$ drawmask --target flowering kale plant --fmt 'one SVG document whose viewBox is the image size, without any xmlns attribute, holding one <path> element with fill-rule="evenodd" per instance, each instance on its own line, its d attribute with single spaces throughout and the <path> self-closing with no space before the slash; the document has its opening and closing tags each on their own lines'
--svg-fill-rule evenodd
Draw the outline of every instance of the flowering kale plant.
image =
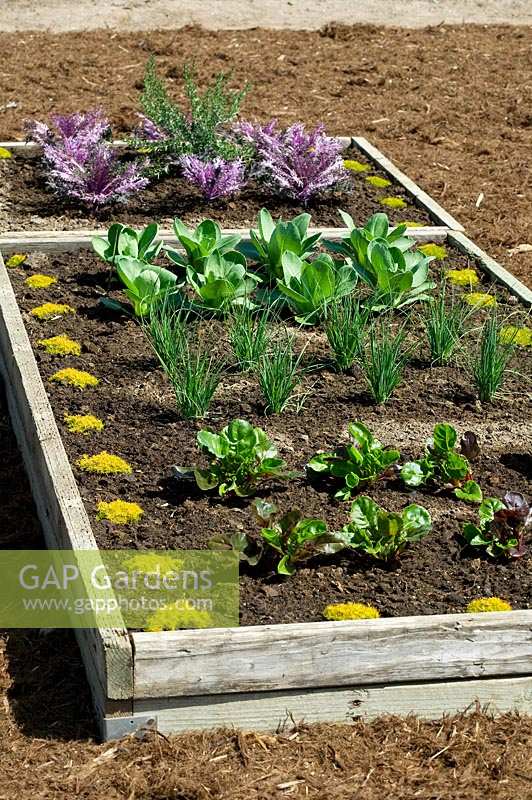
<svg viewBox="0 0 532 800">
<path fill-rule="evenodd" d="M 195 156 L 188 155 L 181 157 L 179 161 L 183 175 L 187 181 L 198 187 L 206 200 L 210 201 L 220 197 L 229 195 L 241 189 L 244 184 L 244 174 L 245 166 L 242 159 L 237 159 L 233 161 L 227 161 L 221 158 L 216 158 L 211 161 L 205 161 Z"/>
<path fill-rule="evenodd" d="M 84 114 L 78 113 L 66 116 L 56 116 L 52 118 L 55 131 L 44 123 L 36 122 L 28 126 L 29 137 L 42 146 L 44 160 L 47 168 L 49 185 L 59 194 L 68 198 L 76 198 L 92 208 L 126 199 L 130 194 L 145 187 L 148 181 L 138 164 L 132 163 L 123 166 L 108 139 L 109 123 L 98 109 Z"/>
<path fill-rule="evenodd" d="M 254 145 L 258 159 L 257 174 L 269 179 L 275 187 L 294 199 L 307 203 L 310 198 L 318 192 L 331 187 L 347 177 L 347 173 L 341 155 L 341 146 L 339 141 L 324 134 L 324 125 L 318 125 L 314 130 L 307 133 L 303 124 L 297 123 L 282 131 L 277 131 L 277 121 L 273 120 L 266 126 L 254 125 L 248 122 L 242 122 L 234 129 L 244 140 Z"/>
</svg>

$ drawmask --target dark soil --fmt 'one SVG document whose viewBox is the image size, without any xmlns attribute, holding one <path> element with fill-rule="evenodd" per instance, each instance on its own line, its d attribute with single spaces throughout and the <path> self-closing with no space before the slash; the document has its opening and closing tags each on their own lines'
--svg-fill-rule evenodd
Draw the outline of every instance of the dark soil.
<svg viewBox="0 0 532 800">
<path fill-rule="evenodd" d="M 398 446 L 405 458 L 418 456 L 435 422 L 448 420 L 462 432 L 468 429 L 478 432 L 484 453 L 474 472 L 487 494 L 500 495 L 509 489 L 530 493 L 530 408 L 527 379 L 529 361 L 521 351 L 515 359 L 520 371 L 507 379 L 504 398 L 488 407 L 478 406 L 464 367 L 430 368 L 424 352 L 408 368 L 402 385 L 386 407 L 373 406 L 359 371 L 341 377 L 329 367 L 323 333 L 317 329 L 298 335 L 299 343 L 310 342 L 304 358 L 321 366 L 306 377 L 302 389 L 309 392 L 302 412 L 265 417 L 254 376 L 231 371 L 223 379 L 206 420 L 191 422 L 178 418 L 169 384 L 156 362 L 137 323 L 107 311 L 97 304 L 106 280 L 106 269 L 88 252 L 72 255 L 32 255 L 25 269 L 10 270 L 24 312 L 46 300 L 67 302 L 77 309 L 77 315 L 42 323 L 24 314 L 32 341 L 58 333 L 67 333 L 84 344 L 81 358 L 54 359 L 35 348 L 44 380 L 62 366 L 76 366 L 100 377 L 101 386 L 82 392 L 48 383 L 48 391 L 72 464 L 85 452 L 105 450 L 124 457 L 134 468 L 133 478 L 90 476 L 74 468 L 100 547 L 204 548 L 213 535 L 239 530 L 256 533 L 250 501 L 219 499 L 179 483 L 169 475 L 171 464 L 189 465 L 197 461 L 195 434 L 202 427 L 220 428 L 231 419 L 241 416 L 266 429 L 291 467 L 300 469 L 318 449 L 328 449 L 344 438 L 348 421 L 360 418 L 388 445 Z M 428 614 L 462 610 L 469 599 L 484 595 L 501 595 L 518 607 L 528 607 L 532 601 L 529 557 L 508 563 L 495 563 L 463 551 L 458 536 L 462 521 L 475 518 L 475 508 L 444 496 L 407 492 L 394 480 L 369 487 L 369 494 L 386 507 L 396 510 L 416 501 L 426 505 L 433 517 L 433 534 L 407 551 L 399 565 L 384 567 L 358 557 L 340 557 L 307 564 L 291 578 L 282 580 L 265 573 L 243 575 L 241 583 L 241 619 L 243 624 L 276 623 L 320 619 L 324 604 L 347 599 L 375 603 L 384 615 Z M 346 522 L 349 505 L 336 502 L 328 488 L 300 479 L 265 487 L 264 493 L 282 509 L 302 508 L 306 515 L 325 518 L 333 531 Z M 140 525 L 126 529 L 95 521 L 96 503 L 118 497 L 139 502 L 146 512 Z M 65 413 L 94 413 L 105 421 L 105 431 L 88 439 L 68 432 L 62 419 Z M 30 292 L 22 285 L 22 278 L 32 269 L 59 276 L 59 283 L 50 289 Z M 198 333 L 223 354 L 229 352 L 222 323 L 203 322 Z M 464 256 L 451 250 L 447 261 L 456 267 L 475 266 Z M 498 297 L 504 313 L 506 299 L 503 293 Z"/>
<path fill-rule="evenodd" d="M 275 217 L 289 218 L 305 210 L 312 215 L 312 225 L 336 227 L 343 224 L 338 214 L 338 207 L 350 213 L 358 224 L 363 224 L 376 211 L 386 211 L 394 222 L 406 220 L 426 225 L 433 224 L 427 212 L 411 199 L 401 186 L 395 183 L 383 189 L 372 187 L 366 180 L 369 175 L 388 176 L 377 168 L 351 175 L 344 186 L 313 198 L 306 207 L 278 196 L 263 186 L 251 184 L 233 197 L 208 203 L 195 188 L 178 177 L 166 177 L 159 181 L 154 180 L 147 189 L 133 196 L 128 203 L 103 210 L 94 215 L 74 204 L 67 204 L 46 188 L 46 174 L 40 159 L 21 157 L 0 162 L 2 181 L 0 188 L 0 230 L 20 230 L 90 228 L 106 226 L 115 220 L 134 225 L 144 225 L 153 220 L 169 226 L 176 215 L 188 224 L 197 223 L 206 217 L 213 218 L 225 227 L 245 227 L 256 226 L 257 214 L 265 205 Z M 380 199 L 388 196 L 399 197 L 407 204 L 403 209 L 391 209 L 381 204 Z M 345 157 L 372 163 L 357 149 L 346 151 Z"/>
<path fill-rule="evenodd" d="M 0 81 L 0 129 L 2 138 L 23 138 L 23 121 L 102 105 L 109 114 L 117 136 L 135 124 L 144 66 L 149 55 L 153 53 L 173 95 L 182 96 L 182 63 L 194 60 L 201 81 L 210 80 L 219 70 L 232 71 L 235 86 L 251 81 L 253 88 L 243 105 L 242 116 L 263 121 L 275 116 L 284 125 L 300 119 L 311 125 L 323 120 L 330 132 L 345 135 L 365 135 L 459 220 L 479 245 L 526 283 L 531 279 L 532 252 L 508 253 L 520 244 L 531 243 L 532 191 L 530 171 L 532 86 L 531 27 L 461 26 L 413 30 L 332 25 L 321 31 L 207 31 L 192 27 L 180 30 L 126 33 L 99 31 L 55 35 L 46 33 L 0 34 L 2 61 Z"/>
</svg>

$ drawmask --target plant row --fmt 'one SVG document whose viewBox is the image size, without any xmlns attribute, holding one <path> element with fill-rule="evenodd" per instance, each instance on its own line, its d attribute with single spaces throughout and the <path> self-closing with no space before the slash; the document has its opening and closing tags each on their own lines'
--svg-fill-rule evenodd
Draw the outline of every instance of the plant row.
<svg viewBox="0 0 532 800">
<path fill-rule="evenodd" d="M 457 432 L 450 424 L 438 423 L 421 458 L 399 466 L 400 451 L 384 447 L 364 424 L 358 421 L 348 425 L 351 442 L 328 453 L 318 453 L 306 464 L 306 473 L 330 480 L 339 487 L 334 497 L 347 502 L 362 488 L 384 478 L 398 476 L 407 488 L 424 487 L 438 493 L 452 490 L 456 498 L 479 505 L 479 524 L 466 523 L 461 534 L 468 545 L 481 548 L 493 558 L 502 555 L 518 557 L 525 553 L 525 538 L 530 519 L 530 507 L 521 494 L 508 492 L 502 501 L 495 498 L 484 498 L 480 485 L 473 480 L 469 458 L 476 459 L 481 454 L 474 432 L 466 432 L 457 448 Z M 330 532 L 323 520 L 305 518 L 298 509 L 279 516 L 274 504 L 256 499 L 254 506 L 259 519 L 268 526 L 261 529 L 259 543 L 240 533 L 215 538 L 210 547 L 229 547 L 238 550 L 242 559 L 255 566 L 263 555 L 271 559 L 271 549 L 280 555 L 276 570 L 282 574 L 292 574 L 296 563 L 318 554 L 333 554 L 345 549 L 357 550 L 377 559 L 387 560 L 396 557 L 411 542 L 420 540 L 431 531 L 430 513 L 420 505 L 411 504 L 400 513 L 388 512 L 366 496 L 358 496 L 351 505 L 350 523 L 339 532 Z M 220 496 L 234 495 L 245 497 L 256 493 L 261 482 L 273 479 L 288 480 L 305 474 L 289 470 L 264 431 L 241 419 L 230 422 L 219 434 L 203 429 L 196 435 L 200 452 L 209 460 L 206 467 L 173 467 L 179 479 L 192 474 L 198 487 L 204 491 L 216 490 Z"/>
<path fill-rule="evenodd" d="M 127 154 L 122 156 L 113 145 L 109 122 L 100 110 L 53 116 L 51 125 L 40 122 L 27 122 L 28 137 L 42 147 L 44 169 L 49 187 L 61 197 L 95 210 L 117 202 L 123 202 L 166 175 L 176 175 L 198 189 L 208 202 L 234 194 L 251 181 L 274 194 L 304 204 L 319 193 L 347 186 L 351 171 L 365 171 L 370 166 L 342 158 L 340 141 L 327 135 L 321 123 L 308 132 L 301 122 L 279 130 L 276 119 L 263 126 L 237 120 L 241 104 L 249 90 L 248 86 L 238 90 L 228 89 L 228 77 L 221 73 L 203 93 L 198 88 L 193 70 L 185 66 L 183 75 L 187 106 L 182 108 L 170 98 L 151 58 L 146 68 L 141 103 L 140 123 L 129 138 Z M 369 184 L 381 190 L 391 182 L 379 176 L 368 176 Z M 399 197 L 385 197 L 380 200 L 385 205 L 402 207 L 406 203 Z"/>
</svg>

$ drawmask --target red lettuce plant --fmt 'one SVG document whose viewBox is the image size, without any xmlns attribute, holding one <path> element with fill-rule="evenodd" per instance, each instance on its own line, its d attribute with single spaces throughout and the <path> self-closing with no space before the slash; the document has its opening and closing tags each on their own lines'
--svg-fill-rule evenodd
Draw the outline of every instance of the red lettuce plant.
<svg viewBox="0 0 532 800">
<path fill-rule="evenodd" d="M 199 188 L 205 199 L 210 201 L 220 197 L 230 195 L 241 189 L 245 181 L 244 173 L 245 169 L 244 162 L 240 159 L 229 161 L 219 158 L 209 161 L 204 161 L 196 156 L 188 155 L 180 158 L 179 162 L 181 167 L 182 173 L 186 180 Z"/>
<path fill-rule="evenodd" d="M 256 169 L 258 176 L 268 178 L 275 187 L 294 199 L 307 203 L 310 198 L 318 192 L 331 187 L 347 177 L 347 173 L 341 155 L 341 145 L 339 141 L 325 134 L 323 125 L 319 125 L 312 131 L 306 132 L 303 123 L 297 123 L 282 131 L 277 131 L 277 121 L 273 120 L 265 126 L 255 125 L 249 122 L 241 122 L 234 130 L 246 141 L 254 145 L 258 161 Z"/>
<path fill-rule="evenodd" d="M 149 181 L 142 173 L 143 166 L 132 162 L 124 166 L 120 161 L 109 140 L 109 122 L 98 109 L 85 114 L 77 113 L 65 116 L 52 116 L 53 129 L 44 123 L 36 122 L 28 125 L 28 136 L 42 146 L 44 160 L 48 173 L 48 183 L 59 195 L 80 200 L 89 207 L 96 208 L 110 203 L 124 200 L 131 194 L 145 187 Z"/>
</svg>

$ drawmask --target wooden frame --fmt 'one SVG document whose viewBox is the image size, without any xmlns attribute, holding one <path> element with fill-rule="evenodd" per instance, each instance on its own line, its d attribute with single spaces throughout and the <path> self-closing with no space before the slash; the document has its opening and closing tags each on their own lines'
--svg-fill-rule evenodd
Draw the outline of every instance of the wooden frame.
<svg viewBox="0 0 532 800">
<path fill-rule="evenodd" d="M 532 712 L 532 609 L 507 613 L 433 615 L 347 622 L 328 622 L 155 633 L 129 633 L 125 628 L 76 631 L 92 692 L 103 738 L 111 738 L 144 726 L 156 726 L 163 731 L 181 731 L 229 724 L 258 729 L 276 729 L 287 720 L 346 722 L 357 716 L 414 712 L 429 717 L 461 709 L 478 700 L 495 711 L 516 710 Z M 52 411 L 4 263 L 0 255 L 0 369 L 6 388 L 11 416 L 49 548 L 98 549 Z M 480 266 L 527 304 L 532 304 L 532 292 L 460 233 L 448 232 L 440 238 L 480 258 Z M 87 236 L 62 233 L 54 243 L 40 249 L 62 249 L 75 249 L 87 244 Z M 32 248 L 39 250 L 35 237 L 28 237 Z M 415 229 L 412 234 L 427 238 Z"/>
<path fill-rule="evenodd" d="M 435 225 L 429 226 L 423 228 L 441 228 L 464 232 L 463 226 L 427 193 L 423 190 L 364 137 L 352 136 L 343 137 L 338 137 L 344 149 L 355 147 L 360 151 L 361 155 L 390 176 L 394 181 L 398 183 L 413 200 L 418 202 L 433 219 Z M 29 157 L 35 156 L 39 151 L 39 146 L 32 142 L 16 141 L 0 142 L 0 147 L 4 147 L 17 155 L 21 155 Z M 116 139 L 113 143 L 115 147 L 120 148 L 125 146 L 126 142 Z M 41 232 L 45 237 L 50 232 Z M 27 232 L 20 232 L 21 237 Z"/>
</svg>

